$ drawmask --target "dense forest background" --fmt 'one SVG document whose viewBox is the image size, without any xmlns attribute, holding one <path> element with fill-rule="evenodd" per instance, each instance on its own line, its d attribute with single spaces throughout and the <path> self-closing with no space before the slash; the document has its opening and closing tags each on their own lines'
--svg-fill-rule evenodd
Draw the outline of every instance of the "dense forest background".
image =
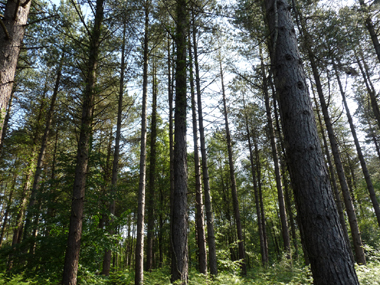
<svg viewBox="0 0 380 285">
<path fill-rule="evenodd" d="M 283 10 L 289 14 L 299 51 L 307 86 L 297 85 L 309 94 L 318 131 L 316 143 L 320 143 L 335 203 L 332 207 L 326 199 L 324 207 L 338 213 L 340 238 L 347 248 L 350 258 L 356 262 L 356 273 L 361 284 L 378 284 L 380 273 L 380 125 L 379 95 L 380 87 L 379 1 L 255 0 L 222 1 L 184 0 L 96 0 L 26 1 L 0 0 L 1 41 L 11 39 L 5 26 L 11 3 L 18 3 L 16 9 L 30 8 L 12 89 L 1 116 L 2 124 L 0 147 L 0 284 L 167 284 L 176 281 L 184 284 L 312 284 L 316 273 L 324 271 L 313 266 L 314 258 L 312 232 L 305 225 L 304 205 L 299 205 L 295 177 L 302 174 L 292 172 L 288 138 L 284 127 L 286 116 L 280 103 L 278 71 L 285 64 L 273 64 L 276 51 L 280 49 L 281 28 L 277 28 Z M 311 197 L 317 206 L 320 197 Z M 270 30 L 272 18 L 276 32 Z M 318 223 L 311 219 L 310 228 Z"/>
</svg>

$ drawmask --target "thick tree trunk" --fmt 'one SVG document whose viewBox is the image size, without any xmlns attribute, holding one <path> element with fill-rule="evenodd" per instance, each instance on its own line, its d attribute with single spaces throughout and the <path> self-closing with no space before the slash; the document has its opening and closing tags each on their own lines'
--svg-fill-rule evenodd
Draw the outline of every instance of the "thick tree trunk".
<svg viewBox="0 0 380 285">
<path fill-rule="evenodd" d="M 339 87 L 346 112 L 351 131 L 354 141 L 358 156 L 362 169 L 370 196 L 372 203 L 377 219 L 379 225 L 380 227 L 380 208 L 372 182 L 369 172 L 367 168 L 358 138 L 356 132 L 352 117 L 350 113 L 346 99 L 345 93 L 342 86 L 339 75 L 336 65 L 333 60 L 333 65 L 336 75 Z"/>
<path fill-rule="evenodd" d="M 149 177 L 149 189 L 148 212 L 147 243 L 147 255 L 146 270 L 151 271 L 153 268 L 153 247 L 154 229 L 155 219 L 154 215 L 155 199 L 155 191 L 156 183 L 155 185 L 156 167 L 156 151 L 157 129 L 157 96 L 158 90 L 157 86 L 155 61 L 153 61 L 153 99 L 151 119 L 151 136 L 150 147 L 151 151 L 150 154 Z"/>
<path fill-rule="evenodd" d="M 318 106 L 318 102 L 314 93 L 314 89 L 315 88 L 311 87 L 313 94 L 314 102 L 315 100 L 316 112 L 318 117 L 318 121 L 320 126 L 325 154 L 330 174 L 330 178 L 335 199 L 339 215 L 339 217 L 343 232 L 347 245 L 350 245 L 350 242 L 344 215 L 343 204 L 341 200 L 334 172 L 334 168 L 332 163 L 327 140 L 325 134 L 325 130 L 323 125 L 322 120 Z M 353 260 L 355 260 L 350 246 L 348 246 L 349 251 Z"/>
<path fill-rule="evenodd" d="M 227 143 L 229 162 L 230 173 L 231 185 L 231 191 L 232 195 L 234 212 L 237 230 L 238 243 L 239 251 L 239 258 L 241 261 L 242 274 L 246 275 L 245 253 L 241 222 L 240 215 L 239 204 L 237 195 L 237 191 L 234 166 L 232 146 L 231 142 L 231 138 L 229 128 L 228 115 L 227 110 L 226 97 L 224 83 L 223 69 L 221 59 L 220 60 L 220 72 L 222 89 L 224 112 L 224 116 L 225 122 Z"/>
<path fill-rule="evenodd" d="M 15 1 L 17 0 L 8 0 L 6 4 L 3 20 L 0 19 L 0 134 L 2 133 L 5 114 L 10 97 L 12 92 L 16 68 L 20 50 L 21 49 L 27 20 L 31 4 L 31 0 Z"/>
<path fill-rule="evenodd" d="M 338 176 L 341 186 L 347 213 L 349 220 L 357 264 L 366 264 L 364 251 L 355 211 L 345 175 L 343 166 L 340 155 L 338 144 L 336 139 L 331 121 L 329 116 L 327 104 L 326 104 L 320 79 L 319 73 L 313 52 L 310 45 L 311 41 L 311 38 L 304 25 L 301 25 L 301 30 L 305 40 L 305 46 L 307 50 L 309 59 L 311 66 L 316 85 L 317 92 L 319 97 L 322 110 L 330 142 L 334 160 L 336 167 Z"/>
<path fill-rule="evenodd" d="M 175 77 L 176 81 L 175 118 L 174 158 L 174 182 L 172 228 L 171 244 L 173 253 L 171 271 L 171 282 L 182 282 L 179 284 L 187 284 L 188 274 L 188 239 L 187 235 L 188 225 L 187 192 L 187 154 L 186 131 L 186 110 L 187 106 L 186 93 L 187 78 L 186 69 L 187 65 L 186 58 L 187 50 L 186 45 L 187 25 L 188 27 L 187 14 L 187 2 L 184 0 L 176 0 L 176 19 L 177 23 L 175 39 L 176 43 L 176 72 Z"/>
<path fill-rule="evenodd" d="M 196 39 L 197 33 L 195 25 L 194 24 L 193 31 L 193 43 L 195 72 L 198 110 L 199 127 L 202 161 L 203 185 L 204 187 L 205 203 L 207 223 L 207 238 L 209 250 L 209 264 L 210 274 L 214 276 L 218 275 L 216 252 L 215 236 L 214 231 L 214 221 L 213 214 L 210 191 L 208 168 L 204 129 L 203 120 L 203 113 L 201 95 L 200 76 L 199 72 L 198 51 L 197 43 Z"/>
<path fill-rule="evenodd" d="M 96 71 L 99 53 L 99 48 L 101 40 L 101 28 L 104 15 L 104 0 L 97 0 L 94 23 L 91 34 L 87 35 L 90 37 L 88 63 L 86 73 L 85 88 L 83 96 L 81 124 L 80 129 L 80 135 L 78 145 L 75 174 L 72 201 L 70 223 L 63 274 L 62 284 L 67 285 L 75 285 L 77 282 L 77 276 L 80 248 L 81 242 L 85 191 L 89 157 L 90 139 L 92 131 L 92 124 L 95 93 L 96 77 Z"/>
<path fill-rule="evenodd" d="M 191 46 L 189 43 L 190 75 L 191 96 L 192 118 L 193 131 L 194 153 L 195 176 L 196 184 L 196 223 L 197 235 L 198 255 L 199 269 L 200 273 L 207 274 L 207 255 L 204 222 L 203 197 L 201 179 L 200 166 L 198 146 L 198 134 L 197 121 L 196 106 L 194 85 L 193 70 L 193 60 L 192 55 Z M 194 22 L 193 25 L 194 28 Z"/>
<path fill-rule="evenodd" d="M 141 135 L 140 166 L 139 191 L 138 193 L 137 232 L 135 264 L 135 284 L 138 285 L 143 284 L 143 273 L 144 251 L 144 227 L 145 205 L 146 172 L 146 155 L 147 133 L 147 96 L 148 74 L 148 47 L 149 39 L 148 41 L 149 15 L 149 2 L 145 1 L 145 26 L 143 60 L 143 90 L 141 124 Z"/>
<path fill-rule="evenodd" d="M 311 267 L 315 284 L 359 284 L 355 271 L 353 262 L 350 257 L 340 224 L 327 173 L 320 145 L 315 121 L 311 103 L 308 95 L 305 75 L 299 53 L 293 24 L 291 18 L 289 6 L 286 0 L 266 0 L 265 5 L 270 32 L 271 56 L 275 82 L 280 101 L 280 107 L 284 136 L 286 144 L 291 177 L 293 181 L 295 199 L 298 207 L 301 224 L 305 232 L 305 240 L 311 263 Z"/>
</svg>

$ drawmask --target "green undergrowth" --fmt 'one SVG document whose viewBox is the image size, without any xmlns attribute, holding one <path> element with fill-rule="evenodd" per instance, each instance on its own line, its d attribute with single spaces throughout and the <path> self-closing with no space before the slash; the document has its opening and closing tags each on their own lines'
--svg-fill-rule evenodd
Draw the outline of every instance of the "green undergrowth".
<svg viewBox="0 0 380 285">
<path fill-rule="evenodd" d="M 272 284 L 278 284 L 301 285 L 313 284 L 310 268 L 296 264 L 291 265 L 288 261 L 283 261 L 266 268 L 258 268 L 250 269 L 245 277 L 230 271 L 223 271 L 215 278 L 198 273 L 192 269 L 189 274 L 189 285 L 240 285 L 253 284 L 257 285 Z M 96 284 L 103 285 L 123 285 L 134 284 L 134 274 L 133 270 L 126 270 L 112 273 L 108 278 L 85 270 L 84 268 L 80 268 L 80 275 L 78 278 L 78 285 Z M 375 260 L 368 262 L 367 266 L 356 266 L 356 270 L 361 285 L 376 285 L 380 279 L 380 262 Z M 4 274 L 0 274 L 0 285 L 17 285 L 52 284 L 59 284 L 59 280 L 55 280 L 43 279 L 38 276 L 31 278 L 26 278 L 22 275 L 17 275 L 10 278 Z M 144 273 L 144 284 L 149 285 L 170 285 L 170 268 L 166 267 Z"/>
</svg>

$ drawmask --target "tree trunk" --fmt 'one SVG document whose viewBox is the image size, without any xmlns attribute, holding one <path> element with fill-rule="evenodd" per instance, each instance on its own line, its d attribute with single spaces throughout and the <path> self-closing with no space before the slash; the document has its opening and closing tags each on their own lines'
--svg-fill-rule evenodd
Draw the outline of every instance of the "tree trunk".
<svg viewBox="0 0 380 285">
<path fill-rule="evenodd" d="M 41 143 L 41 145 L 37 161 L 36 168 L 34 175 L 33 186 L 32 184 L 31 194 L 28 206 L 28 211 L 25 223 L 23 240 L 27 239 L 29 235 L 29 228 L 33 218 L 33 208 L 35 203 L 37 192 L 38 183 L 42 172 L 42 166 L 47 145 L 48 138 L 53 117 L 56 99 L 58 94 L 58 90 L 60 82 L 62 67 L 64 58 L 64 54 L 62 54 L 60 62 L 57 69 L 57 75 L 54 90 L 51 98 L 50 105 L 48 112 L 46 116 L 45 128 Z"/>
<path fill-rule="evenodd" d="M 227 143 L 229 162 L 230 173 L 231 185 L 231 191 L 232 195 L 234 212 L 236 223 L 238 240 L 239 254 L 239 258 L 241 261 L 242 275 L 246 275 L 245 253 L 241 222 L 240 217 L 239 202 L 238 202 L 236 182 L 235 177 L 233 157 L 232 147 L 230 133 L 229 128 L 228 115 L 227 111 L 226 98 L 224 83 L 223 71 L 221 59 L 220 60 L 220 72 L 222 89 L 224 112 L 224 116 L 225 122 Z"/>
<path fill-rule="evenodd" d="M 355 260 L 350 246 L 350 242 L 344 215 L 343 204 L 341 200 L 334 172 L 334 168 L 332 163 L 327 140 L 325 135 L 325 131 L 319 109 L 316 97 L 314 93 L 314 89 L 311 85 L 311 90 L 312 90 L 317 114 L 322 136 L 323 144 L 325 150 L 325 154 L 330 173 L 330 178 L 334 195 L 336 202 L 337 207 L 340 221 L 345 239 L 348 246 L 349 252 L 351 256 L 352 260 Z"/>
<path fill-rule="evenodd" d="M 0 142 L 0 157 L 1 157 L 3 149 L 4 141 L 8 127 L 8 125 L 11 113 L 14 92 L 11 92 L 11 95 L 8 103 L 8 107 L 6 113 L 4 121 L 2 128 L 2 133 L 0 128 L 0 131 L 1 135 Z"/>
<path fill-rule="evenodd" d="M 74 183 L 71 209 L 70 224 L 64 266 L 62 283 L 65 285 L 75 285 L 77 282 L 77 276 L 82 230 L 85 191 L 89 157 L 90 139 L 92 131 L 92 124 L 95 93 L 96 77 L 96 70 L 98 61 L 102 21 L 104 16 L 104 0 L 97 0 L 94 23 L 91 34 L 87 35 L 90 37 L 88 63 L 86 73 L 85 88 L 83 96 L 81 124 L 80 129 L 80 135 L 78 145 Z"/>
<path fill-rule="evenodd" d="M 190 78 L 191 95 L 192 119 L 193 131 L 194 153 L 195 176 L 196 184 L 196 223 L 197 235 L 198 255 L 199 269 L 200 273 L 207 274 L 207 255 L 204 222 L 203 197 L 201 180 L 200 165 L 198 148 L 198 137 L 197 118 L 196 111 L 195 92 L 194 88 L 193 67 L 193 60 L 192 55 L 191 46 L 189 43 Z M 194 22 L 193 25 L 194 28 Z"/>
<path fill-rule="evenodd" d="M 187 64 L 186 59 L 186 53 L 187 17 L 187 2 L 184 0 L 176 0 L 176 20 L 177 22 L 175 40 L 176 44 L 176 72 L 175 76 L 176 82 L 175 128 L 174 149 L 174 182 L 173 205 L 172 228 L 171 244 L 173 253 L 171 271 L 171 282 L 179 281 L 183 284 L 187 284 L 188 274 L 188 239 L 187 235 L 188 225 L 187 192 L 187 155 L 186 132 L 186 109 L 187 105 L 186 96 L 186 91 L 187 79 L 186 68 Z"/>
<path fill-rule="evenodd" d="M 155 193 L 156 159 L 156 151 L 157 129 L 157 96 L 158 90 L 157 85 L 156 72 L 155 59 L 153 62 L 153 99 L 151 119 L 151 138 L 150 145 L 151 153 L 150 151 L 149 188 L 148 213 L 147 241 L 147 255 L 146 270 L 151 271 L 153 268 L 153 249 L 154 229 L 155 219 L 154 215 L 155 197 Z"/>
<path fill-rule="evenodd" d="M 0 19 L 0 95 L 0 134 L 2 133 L 5 114 L 10 97 L 12 92 L 16 68 L 20 50 L 21 49 L 27 20 L 31 4 L 31 0 L 18 1 L 12 0 L 8 0 L 6 4 L 3 20 Z"/>
<path fill-rule="evenodd" d="M 373 113 L 376 119 L 377 124 L 380 130 L 380 112 L 376 97 L 376 95 L 374 87 L 370 79 L 368 68 L 364 60 L 364 58 L 362 58 L 364 66 L 364 69 L 363 67 L 360 60 L 356 54 L 356 59 L 364 80 L 370 100 Z"/>
<path fill-rule="evenodd" d="M 343 195 L 352 235 L 357 263 L 362 264 L 366 264 L 364 251 L 356 215 L 350 194 L 341 159 L 338 144 L 334 132 L 332 124 L 329 116 L 328 109 L 324 96 L 320 79 L 319 73 L 313 52 L 310 45 L 311 41 L 311 38 L 304 25 L 301 25 L 301 30 L 305 40 L 305 46 L 307 50 L 309 59 L 314 77 L 319 98 L 330 142 L 334 160 L 336 167 L 338 176 L 341 186 Z M 301 20 L 303 22 L 302 17 Z"/>
<path fill-rule="evenodd" d="M 266 0 L 265 5 L 270 33 L 270 44 L 272 65 L 274 69 L 274 76 L 276 87 L 280 100 L 280 109 L 291 177 L 293 181 L 295 199 L 298 207 L 301 224 L 305 232 L 306 244 L 309 255 L 315 284 L 359 284 L 355 271 L 353 262 L 350 257 L 340 224 L 319 142 L 317 130 L 311 103 L 308 95 L 305 75 L 300 57 L 294 28 L 291 18 L 289 6 L 286 0 Z"/>
<path fill-rule="evenodd" d="M 3 241 L 4 236 L 8 220 L 8 218 L 12 202 L 13 195 L 15 188 L 16 183 L 18 175 L 17 176 L 17 172 L 15 172 L 13 177 L 13 181 L 9 195 L 9 196 L 3 219 L 3 222 L 1 227 L 0 240 L 0 248 L 1 248 Z"/>
<path fill-rule="evenodd" d="M 366 16 L 365 24 L 370 35 L 372 42 L 374 46 L 375 51 L 379 61 L 380 63 L 380 44 L 377 36 L 377 32 L 375 31 L 375 27 L 369 14 L 368 16 Z M 359 2 L 365 13 L 368 13 L 368 8 L 364 1 L 365 0 L 359 0 Z"/>
<path fill-rule="evenodd" d="M 126 70 L 125 57 L 126 27 L 126 23 L 124 20 L 123 27 L 123 35 L 121 55 L 120 77 L 119 84 L 118 109 L 117 115 L 117 119 L 116 132 L 114 153 L 112 169 L 111 186 L 111 200 L 110 207 L 109 211 L 111 216 L 111 221 L 113 221 L 113 217 L 115 213 L 116 204 L 115 197 L 117 190 L 117 186 L 119 167 L 120 146 L 121 134 L 122 115 L 123 107 L 124 86 L 125 68 Z M 103 266 L 102 275 L 109 276 L 111 264 L 111 257 L 112 253 L 111 250 L 107 250 L 104 257 L 103 262 Z M 113 230 L 111 227 L 109 234 L 113 236 Z"/>
<path fill-rule="evenodd" d="M 149 19 L 149 1 L 145 1 L 145 26 L 143 58 L 143 94 L 141 122 L 141 135 L 140 166 L 140 175 L 139 182 L 137 224 L 137 232 L 135 264 L 135 284 L 138 285 L 143 284 L 143 272 L 144 250 L 144 227 L 145 205 L 146 172 L 146 160 L 147 126 L 147 95 L 148 73 L 148 45 L 149 41 L 148 37 Z"/>
<path fill-rule="evenodd" d="M 264 237 L 261 210 L 260 206 L 259 193 L 256 176 L 254 159 L 253 154 L 253 152 L 251 140 L 251 135 L 249 127 L 248 120 L 246 113 L 245 114 L 245 119 L 246 127 L 248 142 L 250 156 L 250 160 L 252 176 L 254 191 L 256 209 L 258 228 L 260 243 L 260 249 L 262 264 L 265 268 L 267 266 L 268 260 L 267 252 L 265 249 Z"/>
<path fill-rule="evenodd" d="M 202 162 L 203 184 L 204 188 L 205 202 L 206 213 L 207 223 L 207 238 L 209 250 L 209 264 L 210 274 L 213 276 L 217 276 L 218 272 L 216 254 L 216 249 L 214 229 L 214 220 L 211 200 L 209 180 L 205 139 L 203 120 L 203 113 L 201 95 L 200 76 L 199 72 L 198 51 L 197 43 L 196 39 L 197 31 L 194 24 L 193 31 L 193 41 L 194 59 L 196 82 L 197 99 L 198 109 L 200 141 L 201 146 Z"/>
<path fill-rule="evenodd" d="M 366 165 L 359 141 L 358 140 L 355 128 L 348 106 L 346 99 L 345 93 L 342 86 L 335 62 L 333 60 L 333 65 L 336 75 L 339 87 L 346 112 L 351 131 L 354 141 L 358 156 L 362 169 L 370 196 L 377 219 L 379 225 L 380 227 L 380 209 L 379 205 L 369 172 Z M 363 263 L 365 266 L 365 261 Z"/>
<path fill-rule="evenodd" d="M 268 86 L 265 72 L 263 59 L 261 57 L 261 70 L 263 81 L 263 89 L 267 120 L 268 121 L 267 125 L 268 125 L 272 152 L 272 156 L 275 169 L 276 183 L 277 190 L 280 215 L 281 222 L 282 228 L 282 235 L 284 244 L 284 248 L 288 255 L 288 258 L 291 258 L 291 254 L 289 232 L 286 212 L 284 196 L 282 187 L 280 170 L 279 165 L 279 161 L 276 144 L 272 118 L 270 103 L 269 101 Z"/>
</svg>

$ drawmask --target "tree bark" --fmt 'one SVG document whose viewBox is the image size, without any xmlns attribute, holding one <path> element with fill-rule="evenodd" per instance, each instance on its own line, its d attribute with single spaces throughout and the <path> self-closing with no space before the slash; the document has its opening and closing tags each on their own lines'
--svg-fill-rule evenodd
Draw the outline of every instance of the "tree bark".
<svg viewBox="0 0 380 285">
<path fill-rule="evenodd" d="M 230 173 L 231 185 L 231 191 L 232 195 L 234 212 L 237 230 L 238 243 L 239 251 L 239 259 L 241 260 L 241 264 L 242 274 L 246 275 L 245 253 L 241 221 L 240 216 L 239 203 L 237 195 L 237 191 L 235 175 L 231 139 L 229 128 L 228 115 L 227 111 L 226 98 L 224 83 L 223 69 L 221 59 L 220 60 L 220 71 L 222 90 L 224 111 L 224 115 L 226 132 L 227 143 L 229 162 Z"/>
<path fill-rule="evenodd" d="M 176 81 L 175 118 L 174 158 L 174 182 L 173 205 L 172 228 L 171 244 L 173 253 L 171 271 L 171 282 L 179 281 L 182 284 L 187 284 L 188 274 L 188 239 L 187 235 L 188 223 L 187 194 L 187 154 L 186 131 L 186 110 L 187 106 L 186 93 L 187 78 L 186 69 L 187 62 L 186 61 L 187 45 L 186 39 L 188 22 L 187 19 L 187 2 L 184 0 L 176 0 L 176 32 L 175 36 L 176 50 L 176 70 L 175 77 Z"/>
<path fill-rule="evenodd" d="M 138 193 L 137 232 L 135 264 L 135 285 L 143 284 L 143 272 L 144 250 L 144 227 L 145 205 L 146 172 L 146 155 L 147 133 L 147 95 L 148 73 L 148 45 L 149 41 L 148 37 L 149 19 L 149 1 L 145 1 L 145 26 L 143 58 L 143 90 L 141 124 L 141 135 L 140 166 L 139 191 Z"/>
<path fill-rule="evenodd" d="M 325 134 L 325 130 L 323 125 L 322 120 L 318 106 L 317 99 L 314 93 L 314 88 L 311 86 L 315 103 L 317 116 L 318 116 L 318 121 L 320 126 L 325 154 L 327 162 L 329 168 L 331 184 L 332 184 L 332 188 L 335 198 L 339 217 L 343 232 L 347 245 L 350 245 L 350 242 L 344 215 L 343 204 L 341 200 L 334 172 L 333 164 L 332 163 L 327 140 Z M 355 260 L 350 246 L 348 246 L 349 251 L 352 259 Z"/>
<path fill-rule="evenodd" d="M 156 157 L 157 153 L 156 151 L 157 129 L 157 94 L 158 90 L 157 86 L 156 71 L 155 61 L 153 61 L 153 99 L 151 119 L 151 138 L 150 145 L 151 153 L 150 151 L 149 180 L 149 189 L 148 212 L 148 216 L 147 239 L 147 255 L 146 270 L 151 271 L 153 268 L 153 248 L 154 228 L 155 220 L 154 216 L 155 196 L 155 191 L 156 161 Z"/>
<path fill-rule="evenodd" d="M 333 65 L 336 75 L 340 91 L 346 112 L 351 131 L 354 141 L 358 156 L 362 169 L 370 196 L 379 226 L 380 226 L 380 208 L 372 182 L 369 172 L 366 165 L 359 141 L 358 140 L 355 128 L 352 117 L 350 113 L 346 99 L 345 93 L 342 86 L 337 68 L 335 63 L 333 60 Z M 363 264 L 365 265 L 365 261 Z"/>
<path fill-rule="evenodd" d="M 334 160 L 343 195 L 350 226 L 354 246 L 356 259 L 357 263 L 362 264 L 366 264 L 364 251 L 356 215 L 349 189 L 345 175 L 343 166 L 340 155 L 338 144 L 334 132 L 330 117 L 328 112 L 328 108 L 325 100 L 320 79 L 319 73 L 313 52 L 310 45 L 311 41 L 311 38 L 304 25 L 302 17 L 301 18 L 302 23 L 300 28 L 305 39 L 305 46 L 307 50 L 309 59 L 314 77 L 324 119 L 330 142 Z"/>
<path fill-rule="evenodd" d="M 294 27 L 291 18 L 289 6 L 286 0 L 265 0 L 265 5 L 270 33 L 270 50 L 276 88 L 280 102 L 280 109 L 291 177 L 293 181 L 294 193 L 299 212 L 300 220 L 305 233 L 307 250 L 309 254 L 314 281 L 315 285 L 324 284 L 359 284 L 355 271 L 353 262 L 350 257 L 340 224 L 319 142 L 317 130 L 311 103 L 308 94 L 305 76 L 297 44 Z"/>
<path fill-rule="evenodd" d="M 202 161 L 203 185 L 204 187 L 205 203 L 207 223 L 207 238 L 209 250 L 209 264 L 210 274 L 213 276 L 217 276 L 218 272 L 216 254 L 216 249 L 214 229 L 214 220 L 211 199 L 210 190 L 208 169 L 206 148 L 205 139 L 203 120 L 203 113 L 201 95 L 200 77 L 199 70 L 198 53 L 197 40 L 196 42 L 197 30 L 194 24 L 193 31 L 193 43 L 195 72 L 198 110 L 199 127 Z"/>
<path fill-rule="evenodd" d="M 23 36 L 24 38 L 25 28 L 31 4 L 32 1 L 28 0 L 20 1 L 12 0 L 8 0 L 6 4 L 3 20 L 0 19 L 0 95 L 0 133 L 2 133 L 5 114 L 10 97 L 12 92 L 16 68 L 20 50 L 22 46 Z"/>
<path fill-rule="evenodd" d="M 74 183 L 71 210 L 70 223 L 63 274 L 62 284 L 67 285 L 75 285 L 77 282 L 77 274 L 81 241 L 85 191 L 89 157 L 90 139 L 92 132 L 93 110 L 94 106 L 96 79 L 96 72 L 99 54 L 99 49 L 101 41 L 101 28 L 104 15 L 104 0 L 97 0 L 96 3 L 94 25 L 91 32 L 88 36 L 90 37 L 89 50 L 89 56 L 87 66 L 85 84 L 85 89 L 83 94 L 82 113 L 80 131 L 80 135 L 78 145 Z"/>
<path fill-rule="evenodd" d="M 190 78 L 191 96 L 192 118 L 193 131 L 194 153 L 195 176 L 196 184 L 196 223 L 197 235 L 198 255 L 199 269 L 200 273 L 207 274 L 207 256 L 206 241 L 204 223 L 203 198 L 201 179 L 200 166 L 198 147 L 198 139 L 197 116 L 196 111 L 195 92 L 194 88 L 193 67 L 193 60 L 192 55 L 191 46 L 189 43 L 189 54 Z M 194 28 L 194 22 L 193 25 Z"/>
</svg>

